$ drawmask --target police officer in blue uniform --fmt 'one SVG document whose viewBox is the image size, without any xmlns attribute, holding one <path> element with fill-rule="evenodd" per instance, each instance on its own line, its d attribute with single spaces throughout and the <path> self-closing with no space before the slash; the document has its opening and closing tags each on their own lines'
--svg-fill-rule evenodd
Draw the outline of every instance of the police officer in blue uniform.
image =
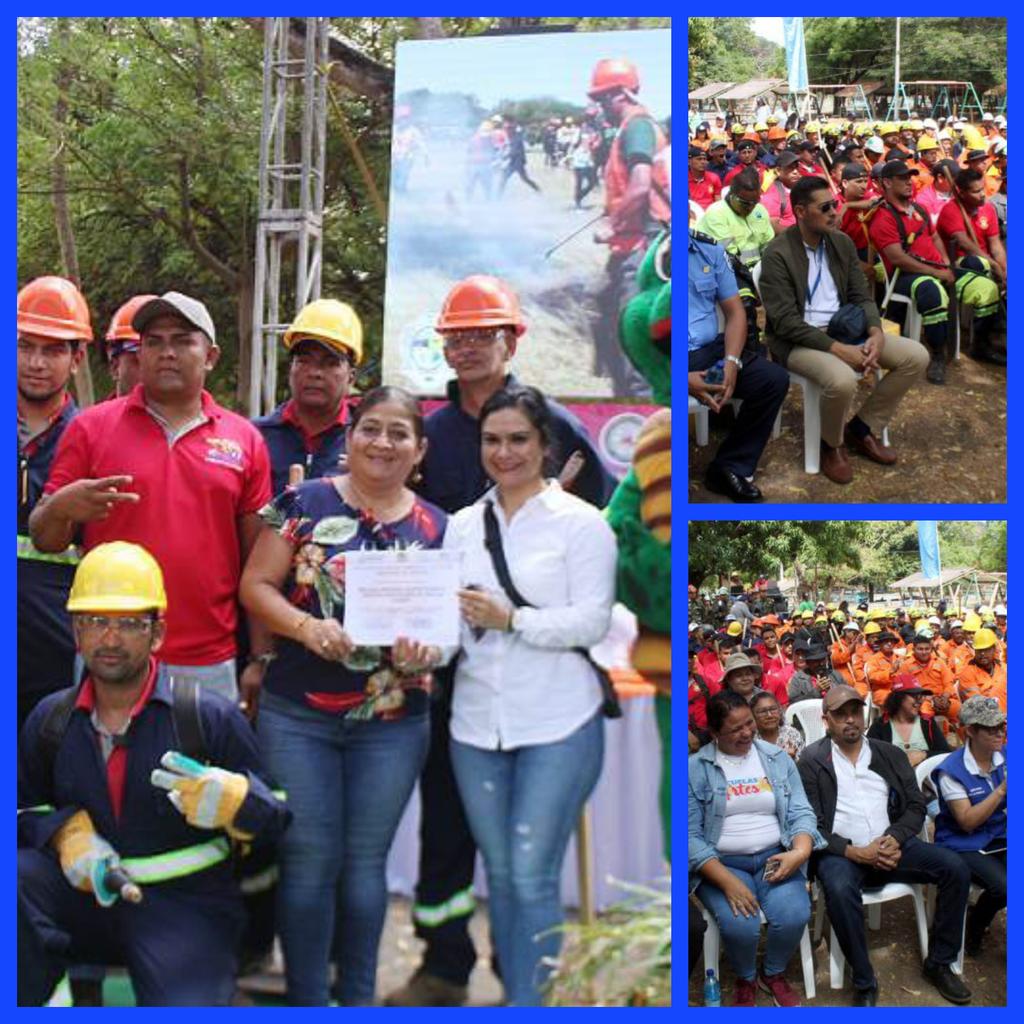
<svg viewBox="0 0 1024 1024">
<path fill-rule="evenodd" d="M 746 347 L 747 319 L 738 292 L 735 276 L 728 263 L 724 248 L 707 235 L 690 230 L 688 250 L 688 393 L 717 413 L 732 398 L 743 400 L 734 425 L 705 472 L 704 486 L 737 502 L 762 501 L 762 493 L 751 481 L 789 387 L 789 376 L 784 368 L 768 361 L 756 348 Z M 725 319 L 725 332 L 719 332 L 716 306 L 721 306 Z"/>
</svg>

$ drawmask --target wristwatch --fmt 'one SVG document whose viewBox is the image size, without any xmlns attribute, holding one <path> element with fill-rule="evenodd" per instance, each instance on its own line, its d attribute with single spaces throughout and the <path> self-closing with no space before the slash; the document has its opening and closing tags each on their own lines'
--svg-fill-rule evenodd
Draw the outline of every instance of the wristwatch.
<svg viewBox="0 0 1024 1024">
<path fill-rule="evenodd" d="M 743 363 L 741 359 L 737 356 L 729 354 L 725 356 L 725 361 L 734 363 L 740 371 L 743 369 Z"/>
</svg>

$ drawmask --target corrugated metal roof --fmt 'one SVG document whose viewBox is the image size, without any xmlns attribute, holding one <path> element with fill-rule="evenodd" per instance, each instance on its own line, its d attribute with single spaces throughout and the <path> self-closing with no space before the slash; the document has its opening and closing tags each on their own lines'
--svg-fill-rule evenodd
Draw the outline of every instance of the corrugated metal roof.
<svg viewBox="0 0 1024 1024">
<path fill-rule="evenodd" d="M 748 100 L 765 93 L 772 92 L 779 92 L 788 93 L 788 81 L 784 79 L 767 79 L 765 80 L 753 80 L 735 85 L 726 92 L 715 98 L 722 100 Z"/>
<path fill-rule="evenodd" d="M 731 82 L 722 82 L 718 83 L 712 83 L 702 86 L 688 94 L 688 100 L 693 101 L 701 101 L 715 98 L 718 94 L 732 88 L 735 83 Z"/>
</svg>

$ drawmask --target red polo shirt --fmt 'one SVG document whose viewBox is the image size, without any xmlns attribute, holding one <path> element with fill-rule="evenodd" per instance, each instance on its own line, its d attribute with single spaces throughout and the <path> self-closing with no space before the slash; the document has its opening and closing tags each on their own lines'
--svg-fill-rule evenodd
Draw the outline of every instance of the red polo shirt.
<svg viewBox="0 0 1024 1024">
<path fill-rule="evenodd" d="M 861 217 L 867 211 L 860 209 L 853 209 L 848 206 L 841 196 L 837 200 L 841 213 L 840 230 L 851 238 L 858 250 L 866 249 L 869 244 L 867 228 Z"/>
<path fill-rule="evenodd" d="M 123 799 L 127 762 L 127 746 L 115 745 L 106 761 L 107 785 L 115 817 L 119 819 Z M 157 663 L 151 657 L 149 665 L 149 674 L 138 699 L 131 709 L 129 715 L 129 721 L 134 720 L 146 705 L 153 693 L 157 676 Z M 95 707 L 95 692 L 92 678 L 87 676 L 83 682 L 74 707 L 84 710 L 91 715 Z"/>
<path fill-rule="evenodd" d="M 998 236 L 999 232 L 997 215 L 990 204 L 984 203 L 968 215 L 978 243 L 987 254 L 991 255 L 989 238 Z M 945 204 L 938 217 L 937 228 L 944 241 L 952 249 L 952 235 L 956 232 L 962 232 L 970 239 L 970 234 L 965 225 L 963 216 L 957 202 L 951 201 Z"/>
<path fill-rule="evenodd" d="M 211 665 L 230 659 L 236 651 L 237 593 L 241 569 L 239 517 L 259 510 L 271 497 L 269 456 L 260 433 L 248 420 L 219 406 L 207 392 L 202 393 L 202 410 L 207 420 L 169 443 L 163 427 L 146 409 L 140 384 L 128 396 L 93 406 L 77 415 L 62 436 L 44 493 L 49 494 L 78 479 L 130 474 L 140 501 L 115 505 L 108 518 L 81 526 L 82 542 L 87 550 L 107 541 L 122 540 L 142 545 L 161 563 L 168 597 L 167 638 L 160 655 L 168 664 Z"/>
<path fill-rule="evenodd" d="M 702 180 L 698 181 L 694 178 L 693 174 L 689 172 L 689 198 L 706 210 L 712 203 L 718 200 L 721 192 L 721 182 L 716 173 L 706 171 Z"/>
<path fill-rule="evenodd" d="M 324 433 L 336 426 L 343 427 L 347 424 L 347 413 L 348 403 L 344 398 L 341 403 L 335 420 L 325 426 L 314 434 L 309 433 L 304 425 L 300 420 L 295 409 L 295 403 L 293 399 L 289 399 L 285 404 L 281 413 L 281 418 L 283 422 L 295 427 L 302 437 L 307 452 L 314 452 L 319 449 Z"/>
</svg>

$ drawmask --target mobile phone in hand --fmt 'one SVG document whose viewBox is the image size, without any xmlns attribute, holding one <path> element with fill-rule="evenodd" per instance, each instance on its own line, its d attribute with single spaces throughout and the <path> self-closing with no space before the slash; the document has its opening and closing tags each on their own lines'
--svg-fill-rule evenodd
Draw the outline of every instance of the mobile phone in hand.
<svg viewBox="0 0 1024 1024">
<path fill-rule="evenodd" d="M 770 860 L 765 863 L 763 874 L 763 879 L 766 881 L 770 881 L 778 872 L 781 866 L 780 862 L 776 860 Z"/>
</svg>

